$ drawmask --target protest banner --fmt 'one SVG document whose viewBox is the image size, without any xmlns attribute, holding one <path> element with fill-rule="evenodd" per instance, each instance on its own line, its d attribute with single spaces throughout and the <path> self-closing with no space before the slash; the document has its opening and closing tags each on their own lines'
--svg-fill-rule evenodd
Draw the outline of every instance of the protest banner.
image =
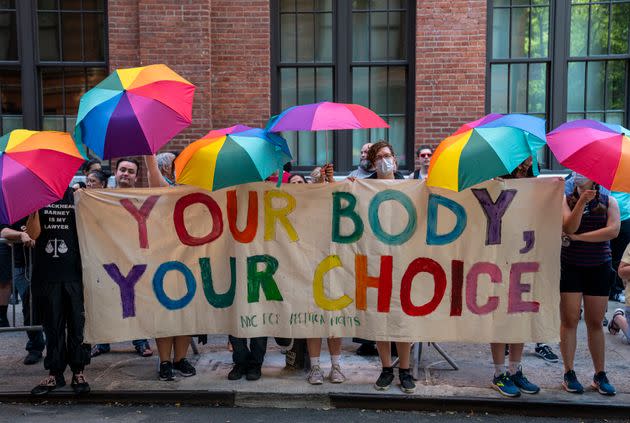
<svg viewBox="0 0 630 423">
<path fill-rule="evenodd" d="M 83 269 L 86 314 L 85 342 L 113 342 L 139 338 L 203 333 L 230 334 L 241 337 L 266 336 L 297 337 L 360 337 L 373 340 L 487 342 L 557 341 L 559 330 L 559 276 L 563 183 L 556 178 L 535 179 L 492 181 L 458 193 L 429 187 L 418 181 L 361 180 L 331 184 L 285 185 L 279 188 L 269 183 L 252 183 L 210 193 L 193 187 L 117 190 L 82 190 L 76 194 L 76 208 Z"/>
</svg>

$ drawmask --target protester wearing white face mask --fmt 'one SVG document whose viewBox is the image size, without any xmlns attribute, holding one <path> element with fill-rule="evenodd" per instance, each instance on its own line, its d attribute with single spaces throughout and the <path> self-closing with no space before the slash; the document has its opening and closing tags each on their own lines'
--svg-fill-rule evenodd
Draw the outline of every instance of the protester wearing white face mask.
<svg viewBox="0 0 630 423">
<path fill-rule="evenodd" d="M 371 146 L 368 152 L 368 158 L 376 169 L 376 173 L 367 179 L 405 179 L 403 175 L 397 171 L 397 163 L 393 147 L 388 143 L 384 141 L 379 141 Z M 416 385 L 410 372 L 410 355 L 411 343 L 407 342 L 396 342 L 399 360 L 399 377 L 401 390 L 406 393 L 414 393 Z M 378 390 L 388 390 L 394 379 L 391 355 L 391 341 L 377 341 L 376 343 L 382 366 L 382 371 L 374 386 Z"/>
<path fill-rule="evenodd" d="M 377 171 L 367 179 L 405 179 L 401 173 L 397 171 L 397 163 L 393 147 L 388 143 L 384 141 L 379 141 L 371 146 L 368 152 L 368 159 Z"/>
</svg>

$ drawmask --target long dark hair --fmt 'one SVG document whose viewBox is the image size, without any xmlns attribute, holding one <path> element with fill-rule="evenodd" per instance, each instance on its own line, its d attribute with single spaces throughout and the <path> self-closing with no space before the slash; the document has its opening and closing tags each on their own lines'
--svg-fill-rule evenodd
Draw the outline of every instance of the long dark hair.
<svg viewBox="0 0 630 423">
<path fill-rule="evenodd" d="M 596 192 L 595 198 L 588 204 L 591 214 L 606 214 L 608 210 L 607 205 L 602 202 L 600 196 L 600 187 L 598 183 L 593 183 L 593 188 Z M 570 196 L 567 197 L 567 203 L 572 211 L 575 207 L 580 196 L 578 192 L 577 185 L 575 185 L 573 191 Z"/>
</svg>

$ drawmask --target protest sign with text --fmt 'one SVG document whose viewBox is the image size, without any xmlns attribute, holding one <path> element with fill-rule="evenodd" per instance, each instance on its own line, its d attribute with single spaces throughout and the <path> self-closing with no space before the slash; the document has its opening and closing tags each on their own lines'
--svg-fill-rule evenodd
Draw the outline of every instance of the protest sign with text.
<svg viewBox="0 0 630 423">
<path fill-rule="evenodd" d="M 492 181 L 459 193 L 426 187 L 422 182 L 366 180 L 331 184 L 287 185 L 277 188 L 271 183 L 252 183 L 210 193 L 191 187 L 121 190 L 83 190 L 76 194 L 76 208 L 83 266 L 86 317 L 85 337 L 87 342 L 112 342 L 140 338 L 203 333 L 228 334 L 243 337 L 263 336 L 300 337 L 358 337 L 377 340 L 492 342 L 555 341 L 559 335 L 559 266 L 563 183 L 556 178 Z"/>
</svg>

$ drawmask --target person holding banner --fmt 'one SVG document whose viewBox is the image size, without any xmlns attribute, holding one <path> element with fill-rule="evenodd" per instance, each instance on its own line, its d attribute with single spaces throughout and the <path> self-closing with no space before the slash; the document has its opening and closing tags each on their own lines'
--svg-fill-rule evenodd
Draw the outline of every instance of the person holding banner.
<svg viewBox="0 0 630 423">
<path fill-rule="evenodd" d="M 116 163 L 115 182 L 117 188 L 134 188 L 136 184 L 139 167 L 139 163 L 136 159 L 130 158 L 120 158 Z M 153 355 L 151 348 L 147 339 L 136 339 L 131 342 L 139 356 L 144 357 L 149 357 Z M 104 186 L 101 178 L 106 175 L 102 174 L 97 175 L 92 170 L 85 181 L 90 185 L 86 187 L 95 189 L 106 187 L 106 181 Z M 91 357 L 96 357 L 105 353 L 109 353 L 111 349 L 110 344 L 95 344 L 91 351 Z"/>
<path fill-rule="evenodd" d="M 163 381 L 174 381 L 174 370 L 184 377 L 190 377 L 196 375 L 196 369 L 186 358 L 187 353 L 192 341 L 192 337 L 188 335 L 179 336 L 156 338 L 156 343 L 160 360 L 159 371 L 159 378 Z M 175 185 L 175 172 L 174 165 L 175 155 L 171 153 L 163 153 L 157 156 L 152 155 L 144 157 L 147 170 L 147 178 L 149 183 L 149 187 L 167 187 Z"/>
<path fill-rule="evenodd" d="M 602 324 L 608 301 L 611 266 L 611 255 L 610 240 L 618 236 L 620 225 L 620 214 L 616 199 L 599 191 L 599 186 L 584 176 L 576 174 L 574 178 L 575 184 L 573 192 L 564 198 L 563 207 L 563 244 L 561 254 L 560 308 L 561 316 L 560 346 L 564 364 L 564 375 L 563 386 L 566 391 L 581 394 L 584 390 L 577 378 L 574 369 L 574 359 L 577 343 L 576 336 L 582 300 L 584 304 L 584 319 L 587 327 L 588 344 L 595 372 L 591 386 L 602 395 L 615 395 L 615 388 L 610 384 L 605 371 L 605 340 Z"/>
<path fill-rule="evenodd" d="M 368 151 L 368 159 L 372 164 L 376 170 L 375 174 L 365 179 L 405 179 L 403 175 L 397 171 L 397 162 L 393 147 L 387 141 L 378 141 L 372 145 Z M 399 377 L 401 390 L 406 393 L 413 393 L 416 387 L 410 369 L 411 342 L 396 342 L 399 360 Z M 375 389 L 380 390 L 388 390 L 393 381 L 394 377 L 391 354 L 391 341 L 377 341 L 376 343 L 382 366 L 382 371 L 374 385 Z"/>
<path fill-rule="evenodd" d="M 90 363 L 90 346 L 83 343 L 83 331 L 85 322 L 81 258 L 77 233 L 73 189 L 68 187 L 62 199 L 36 212 L 32 218 L 27 221 L 26 232 L 35 243 L 33 258 L 32 291 L 37 303 L 41 310 L 42 323 L 46 339 L 46 355 L 43 366 L 49 371 L 49 375 L 30 391 L 34 395 L 42 395 L 65 386 L 64 370 L 69 366 L 73 373 L 71 385 L 76 394 L 85 394 L 90 392 L 90 387 L 83 373 L 85 366 Z"/>
<path fill-rule="evenodd" d="M 491 343 L 491 351 L 493 362 L 495 369 L 492 385 L 498 392 L 507 397 L 519 397 L 521 392 L 529 394 L 535 394 L 540 391 L 540 387 L 529 381 L 523 373 L 521 364 L 524 347 L 524 343 L 514 343 L 510 344 L 500 343 Z M 500 179 L 518 179 L 534 177 L 532 156 L 525 160 L 510 174 L 504 176 Z M 505 355 L 509 355 L 509 368 L 505 369 Z"/>
</svg>

